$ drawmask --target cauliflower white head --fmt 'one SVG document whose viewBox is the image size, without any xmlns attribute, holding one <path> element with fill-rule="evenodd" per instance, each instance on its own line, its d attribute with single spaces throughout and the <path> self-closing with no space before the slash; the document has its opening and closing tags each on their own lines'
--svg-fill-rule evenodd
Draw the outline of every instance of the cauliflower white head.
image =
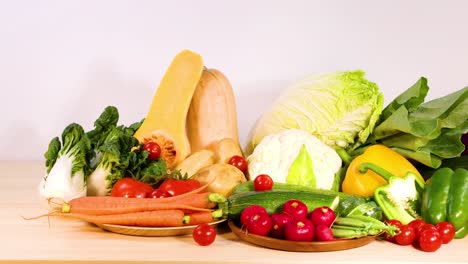
<svg viewBox="0 0 468 264">
<path fill-rule="evenodd" d="M 303 130 L 295 129 L 287 129 L 277 133 L 266 136 L 261 141 L 255 148 L 252 154 L 247 158 L 249 174 L 252 180 L 258 175 L 263 174 L 267 174 L 272 178 L 274 182 L 296 184 L 318 189 L 332 189 L 335 180 L 335 176 L 342 166 L 342 160 L 333 148 L 327 145 L 311 134 Z"/>
</svg>

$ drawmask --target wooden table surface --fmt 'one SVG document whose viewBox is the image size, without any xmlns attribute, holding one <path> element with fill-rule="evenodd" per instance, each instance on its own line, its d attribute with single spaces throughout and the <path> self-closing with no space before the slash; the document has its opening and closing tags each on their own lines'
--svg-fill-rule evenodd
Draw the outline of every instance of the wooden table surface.
<svg viewBox="0 0 468 264">
<path fill-rule="evenodd" d="M 220 226 L 216 241 L 208 247 L 197 246 L 190 236 L 164 237 L 142 237 L 122 235 L 104 231 L 93 225 L 81 221 L 65 219 L 45 218 L 34 220 L 24 220 L 21 216 L 30 217 L 45 213 L 47 209 L 39 200 L 37 186 L 45 171 L 43 161 L 0 161 L 0 178 L 2 182 L 0 196 L 0 225 L 3 231 L 0 237 L 0 262 L 11 263 L 40 263 L 44 262 L 69 263 L 142 263 L 146 262 L 169 263 L 308 263 L 400 263 L 468 263 L 468 238 L 451 242 L 433 253 L 422 252 L 410 246 L 399 246 L 383 241 L 375 241 L 363 247 L 341 251 L 302 253 L 281 251 L 258 247 L 241 241 L 224 225 Z"/>
</svg>

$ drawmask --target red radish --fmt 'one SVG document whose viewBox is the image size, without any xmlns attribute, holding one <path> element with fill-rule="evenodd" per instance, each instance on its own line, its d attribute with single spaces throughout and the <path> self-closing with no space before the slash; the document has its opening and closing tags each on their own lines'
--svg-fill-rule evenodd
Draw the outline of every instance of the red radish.
<svg viewBox="0 0 468 264">
<path fill-rule="evenodd" d="M 270 231 L 270 236 L 277 238 L 284 238 L 284 229 L 287 224 L 293 220 L 293 219 L 290 215 L 282 213 L 273 213 L 271 216 L 272 224 L 271 233 Z"/>
<path fill-rule="evenodd" d="M 302 219 L 307 218 L 308 214 L 308 209 L 306 204 L 299 200 L 293 199 L 291 200 L 290 200 L 285 203 L 284 204 L 282 208 L 283 213 L 290 214 L 293 218 L 298 219 Z"/>
<path fill-rule="evenodd" d="M 320 241 L 329 241 L 334 240 L 333 232 L 329 226 L 321 224 L 315 226 L 315 240 Z"/>
<path fill-rule="evenodd" d="M 324 207 L 320 207 L 316 208 L 311 212 L 310 219 L 314 224 L 315 225 L 324 225 L 328 227 L 330 227 L 333 223 L 334 222 L 336 217 L 334 211 L 330 208 L 326 206 L 322 206 Z"/>
<path fill-rule="evenodd" d="M 249 220 L 250 222 L 250 217 L 254 214 L 264 214 L 268 215 L 266 209 L 259 205 L 253 205 L 246 207 L 242 212 L 240 217 L 240 221 L 242 225 L 246 225 Z"/>
<path fill-rule="evenodd" d="M 306 218 L 302 218 L 304 219 L 294 219 L 289 223 L 285 226 L 284 233 L 285 237 L 287 240 L 296 241 L 312 241 L 314 238 L 314 226 L 311 220 L 310 220 Z"/>
<path fill-rule="evenodd" d="M 265 236 L 269 234 L 272 226 L 272 222 L 270 217 L 268 214 L 260 213 L 255 213 L 251 215 L 249 219 L 245 225 L 250 233 L 262 236 Z"/>
</svg>

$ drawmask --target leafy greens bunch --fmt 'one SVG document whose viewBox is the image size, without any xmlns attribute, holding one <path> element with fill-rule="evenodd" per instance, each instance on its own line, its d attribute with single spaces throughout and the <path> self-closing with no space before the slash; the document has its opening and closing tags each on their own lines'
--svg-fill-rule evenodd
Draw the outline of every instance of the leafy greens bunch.
<svg viewBox="0 0 468 264">
<path fill-rule="evenodd" d="M 147 159 L 149 153 L 143 150 L 141 145 L 133 135 L 142 122 L 138 122 L 128 126 L 118 125 L 119 115 L 117 108 L 113 106 L 107 106 L 94 123 L 94 129 L 87 132 L 78 124 L 73 123 L 66 127 L 62 134 L 62 143 L 57 136 L 52 139 L 45 154 L 47 171 L 39 186 L 41 195 L 45 198 L 60 198 L 67 200 L 86 195 L 107 195 L 116 181 L 124 177 L 130 177 L 153 185 L 158 183 L 168 172 L 165 162 L 160 159 L 153 161 Z"/>
<path fill-rule="evenodd" d="M 441 166 L 443 160 L 458 157 L 463 153 L 465 147 L 461 140 L 462 135 L 468 132 L 468 87 L 459 90 L 439 98 L 425 102 L 425 98 L 429 90 L 426 78 L 421 77 L 415 84 L 397 97 L 383 110 L 374 130 L 370 135 L 366 143 L 361 149 L 357 149 L 355 153 L 361 151 L 371 144 L 383 144 L 393 149 L 408 158 L 431 168 L 437 168 Z"/>
</svg>

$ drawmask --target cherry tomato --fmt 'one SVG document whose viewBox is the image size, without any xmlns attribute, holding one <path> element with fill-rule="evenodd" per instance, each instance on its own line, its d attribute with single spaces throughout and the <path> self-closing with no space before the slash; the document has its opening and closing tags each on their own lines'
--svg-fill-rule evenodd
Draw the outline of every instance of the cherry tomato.
<svg viewBox="0 0 468 264">
<path fill-rule="evenodd" d="M 444 221 L 437 224 L 436 227 L 438 231 L 441 236 L 442 243 L 445 244 L 449 243 L 454 237 L 455 235 L 455 230 L 454 226 L 451 223 Z"/>
<path fill-rule="evenodd" d="M 183 180 L 168 179 L 163 181 L 163 182 L 159 187 L 160 190 L 166 192 L 171 196 L 175 196 L 192 191 L 200 187 L 201 187 L 201 183 L 198 181 L 193 179 Z"/>
<path fill-rule="evenodd" d="M 156 143 L 151 141 L 145 144 L 144 143 L 143 149 L 149 153 L 148 160 L 152 161 L 155 160 L 159 159 L 159 158 L 161 154 L 161 147 Z"/>
<path fill-rule="evenodd" d="M 228 162 L 228 164 L 232 165 L 239 169 L 240 170 L 245 174 L 247 170 L 247 166 L 248 166 L 246 161 L 243 157 L 235 155 L 236 156 L 232 156 Z"/>
<path fill-rule="evenodd" d="M 272 190 L 273 185 L 273 181 L 271 177 L 269 175 L 265 174 L 261 174 L 254 178 L 254 187 L 255 191 L 267 191 Z"/>
<path fill-rule="evenodd" d="M 424 231 L 426 230 L 437 231 L 438 231 L 436 227 L 433 225 L 428 223 L 424 223 L 426 224 L 420 226 L 417 231 L 417 233 L 418 235 Z"/>
<path fill-rule="evenodd" d="M 408 222 L 408 225 L 412 226 L 415 231 L 416 236 L 416 240 L 419 236 L 419 228 L 420 228 L 425 224 L 427 224 L 423 221 L 425 220 L 419 219 L 414 219 L 416 220 L 412 220 L 409 224 Z"/>
<path fill-rule="evenodd" d="M 419 238 L 418 240 L 420 248 L 424 251 L 429 252 L 433 252 L 440 248 L 442 244 L 442 240 L 440 235 L 438 231 L 436 231 L 429 229 L 425 229 L 427 230 L 420 230 Z"/>
<path fill-rule="evenodd" d="M 409 225 L 401 225 L 403 226 L 399 227 L 400 231 L 395 237 L 395 241 L 398 245 L 402 245 L 406 246 L 407 245 L 411 245 L 414 241 L 416 237 L 416 235 L 415 231 L 413 227 Z"/>
<path fill-rule="evenodd" d="M 399 220 L 395 219 L 392 219 L 385 222 L 389 225 L 390 225 L 394 226 L 398 228 L 399 228 L 403 225 Z M 395 236 L 391 236 L 386 233 L 384 233 L 384 236 L 387 241 L 392 242 L 396 242 L 395 240 Z M 397 231 L 397 235 L 399 232 L 401 231 Z"/>
<path fill-rule="evenodd" d="M 216 237 L 216 229 L 212 226 L 208 224 L 199 224 L 193 231 L 192 235 L 195 242 L 202 246 L 207 246 L 213 243 Z"/>
<path fill-rule="evenodd" d="M 114 185 L 111 190 L 111 196 L 117 197 L 138 198 L 145 198 L 149 196 L 154 189 L 148 184 L 141 182 L 129 177 L 125 177 L 117 181 Z"/>
</svg>

